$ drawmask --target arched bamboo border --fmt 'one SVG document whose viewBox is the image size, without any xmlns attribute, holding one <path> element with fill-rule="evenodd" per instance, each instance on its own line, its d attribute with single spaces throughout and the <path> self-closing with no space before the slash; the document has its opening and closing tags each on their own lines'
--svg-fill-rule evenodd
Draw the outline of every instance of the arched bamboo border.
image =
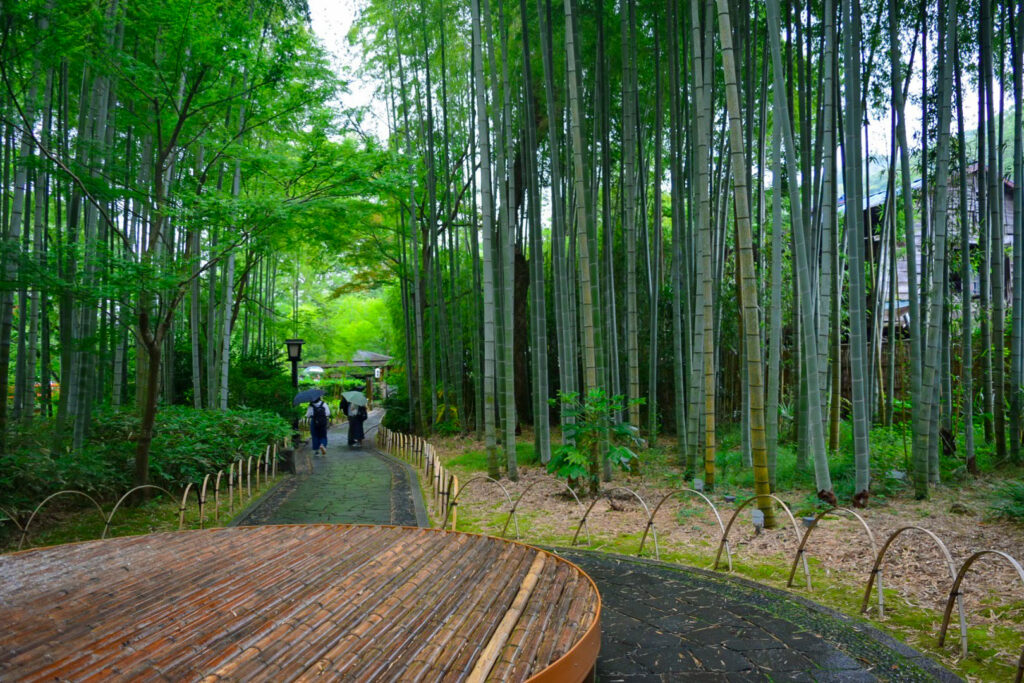
<svg viewBox="0 0 1024 683">
<path fill-rule="evenodd" d="M 723 535 L 726 531 L 720 515 L 716 507 L 710 499 L 702 493 L 694 489 L 687 487 L 668 492 L 655 507 L 648 520 L 647 527 L 642 538 L 637 555 L 640 556 L 642 552 L 648 532 L 653 526 L 654 517 L 666 501 L 670 498 L 677 495 L 685 493 L 691 493 L 695 494 L 701 498 L 710 506 L 716 517 Z M 727 541 L 725 545 L 726 548 L 729 571 L 732 571 L 732 565 L 731 550 Z M 656 542 L 655 547 L 656 559 L 660 560 L 660 551 Z"/>
<path fill-rule="evenodd" d="M 641 503 L 650 520 L 650 510 L 643 498 L 633 490 L 626 487 L 615 487 L 601 491 L 601 495 L 594 498 L 577 527 L 571 545 L 575 547 L 580 530 L 585 524 L 591 510 L 598 501 L 604 498 L 608 498 L 611 493 L 615 491 L 622 490 L 632 494 Z M 654 528 L 654 538 L 657 547 L 657 532 Z M 588 546 L 590 545 L 589 528 L 588 526 Z"/>
<path fill-rule="evenodd" d="M 101 519 L 105 519 L 103 510 L 99 503 L 92 497 L 82 491 L 74 490 L 61 490 L 50 495 L 36 506 L 25 525 L 21 530 L 22 531 L 17 550 L 21 550 L 27 537 L 30 526 L 40 509 L 51 500 L 65 494 L 70 494 L 83 496 L 90 500 L 96 507 Z"/>
<path fill-rule="evenodd" d="M 804 534 L 799 547 L 794 557 L 786 588 L 792 587 L 798 561 L 805 554 L 805 548 L 811 534 L 817 527 L 819 521 L 826 515 L 833 512 L 843 512 L 853 516 L 862 525 L 868 536 L 872 551 L 872 556 L 877 556 L 878 550 L 874 534 L 863 517 L 853 510 L 843 507 L 832 507 L 821 511 L 817 514 Z M 881 572 L 879 572 L 878 584 L 879 616 L 883 616 L 883 593 Z M 810 588 L 810 579 L 808 575 L 808 588 Z"/>
<path fill-rule="evenodd" d="M 1010 555 L 1002 551 L 989 549 L 978 551 L 971 555 L 963 564 L 957 574 L 951 587 L 946 604 L 938 644 L 940 648 L 944 646 L 951 615 L 954 599 L 960 600 L 962 596 L 959 589 L 969 569 L 975 561 L 986 555 L 995 555 L 1008 561 L 1016 571 L 1023 584 L 1024 582 L 1024 568 Z M 1015 679 L 1015 683 L 1020 683 L 1024 677 L 1024 647 L 1022 647 Z M 963 653 L 965 656 L 967 645 L 967 633 L 964 621 L 961 626 Z"/>
<path fill-rule="evenodd" d="M 502 491 L 505 495 L 510 507 L 514 507 L 512 499 L 505 487 L 498 481 L 490 476 L 482 475 L 471 478 L 458 488 L 459 489 L 451 501 L 447 502 L 445 506 L 445 515 L 441 527 L 443 530 L 447 525 L 450 511 L 458 505 L 458 499 L 465 490 L 474 482 L 484 480 L 490 481 L 496 484 Z M 518 520 L 514 517 L 516 524 L 516 538 L 519 538 Z"/>
<path fill-rule="evenodd" d="M 207 498 L 207 492 L 208 484 L 211 474 L 206 474 L 203 479 L 200 491 L 200 497 L 199 520 L 200 529 L 204 529 L 205 519 L 205 510 Z"/>
<path fill-rule="evenodd" d="M 564 486 L 572 495 L 580 509 L 584 508 L 578 496 L 568 483 L 559 479 L 538 479 L 525 488 L 521 494 L 516 499 L 509 515 L 501 532 L 503 538 L 517 509 L 519 504 L 528 492 L 535 486 L 540 483 L 548 481 L 556 481 Z M 587 532 L 588 546 L 590 545 L 590 537 L 589 526 L 587 526 L 586 531 Z M 518 527 L 517 530 L 516 540 L 519 540 Z"/>
<path fill-rule="evenodd" d="M 131 489 L 127 492 L 118 500 L 108 516 L 106 518 L 104 530 L 100 537 L 104 540 L 109 530 L 110 523 L 114 515 L 122 503 L 133 493 L 139 490 L 146 489 L 156 489 L 166 494 L 173 500 L 175 500 L 174 495 L 167 490 L 156 485 L 147 484 L 138 486 Z M 179 521 L 179 531 L 181 528 Z"/>
<path fill-rule="evenodd" d="M 714 570 L 718 569 L 723 546 L 728 542 L 728 535 L 737 517 L 742 510 L 760 497 L 756 495 L 748 499 L 738 506 L 729 521 L 721 539 L 713 568 Z M 795 519 L 786 503 L 772 493 L 767 496 L 777 502 L 783 509 L 791 521 L 794 533 L 799 544 L 801 537 Z M 807 563 L 805 556 L 802 561 L 808 589 L 810 589 L 810 582 L 809 569 Z"/>
<path fill-rule="evenodd" d="M 189 492 L 193 487 L 193 482 L 189 482 L 186 486 L 183 493 L 179 507 L 179 532 L 184 528 L 184 517 L 187 506 L 186 504 Z M 204 500 L 199 488 L 200 487 L 196 487 L 196 494 L 199 507 L 199 514 L 200 528 L 202 528 Z"/>
<path fill-rule="evenodd" d="M 914 525 L 908 525 L 898 529 L 891 534 L 877 556 L 868 580 L 861 608 L 862 613 L 866 612 L 872 586 L 876 576 L 880 571 L 880 567 L 886 553 L 894 541 L 906 531 L 914 530 L 923 532 L 936 542 L 947 564 L 951 579 L 956 580 L 957 573 L 953 559 L 947 547 L 939 537 L 931 531 L 922 527 Z M 961 637 L 961 656 L 967 656 L 967 636 L 965 611 L 961 595 L 956 595 L 960 617 Z"/>
<path fill-rule="evenodd" d="M 220 488 L 221 482 L 224 472 L 223 470 L 219 470 L 216 476 L 214 489 L 215 509 L 215 524 L 219 525 Z"/>
<path fill-rule="evenodd" d="M 14 523 L 19 530 L 23 530 L 23 528 L 16 518 L 14 514 L 4 507 L 0 506 L 0 513 L 2 513 L 6 516 L 8 520 Z"/>
<path fill-rule="evenodd" d="M 246 460 L 246 494 L 247 498 L 252 498 L 252 479 L 251 475 L 252 471 L 252 456 L 249 456 Z"/>
</svg>

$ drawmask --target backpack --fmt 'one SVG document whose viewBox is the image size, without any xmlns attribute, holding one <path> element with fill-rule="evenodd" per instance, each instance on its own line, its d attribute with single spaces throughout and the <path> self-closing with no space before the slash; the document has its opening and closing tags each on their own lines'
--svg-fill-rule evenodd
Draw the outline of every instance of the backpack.
<svg viewBox="0 0 1024 683">
<path fill-rule="evenodd" d="M 348 416 L 353 417 L 357 417 L 359 414 L 359 406 L 354 403 L 350 403 L 348 410 Z"/>
<path fill-rule="evenodd" d="M 313 412 L 311 424 L 314 428 L 323 429 L 327 427 L 328 421 L 326 411 L 326 405 L 322 402 L 313 406 Z"/>
</svg>

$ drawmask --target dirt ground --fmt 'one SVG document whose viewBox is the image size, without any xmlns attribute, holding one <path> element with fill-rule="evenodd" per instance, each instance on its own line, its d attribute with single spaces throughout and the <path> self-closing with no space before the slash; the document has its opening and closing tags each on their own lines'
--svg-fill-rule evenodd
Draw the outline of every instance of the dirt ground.
<svg viewBox="0 0 1024 683">
<path fill-rule="evenodd" d="M 802 569 L 797 568 L 793 588 L 814 600 L 817 592 L 839 587 L 860 604 L 878 552 L 898 529 L 912 526 L 894 539 L 885 554 L 880 569 L 885 590 L 895 590 L 898 599 L 886 595 L 886 610 L 898 610 L 903 605 L 934 610 L 937 614 L 926 639 L 935 640 L 955 573 L 975 551 L 1000 550 L 1024 564 L 1024 526 L 993 518 L 987 506 L 996 483 L 982 479 L 967 487 L 937 487 L 929 501 L 915 501 L 909 488 L 904 495 L 871 502 L 868 508 L 851 512 L 838 510 L 825 516 L 808 537 L 805 550 L 813 588 L 808 593 Z M 723 531 L 740 504 L 715 493 L 707 494 L 708 501 L 650 476 L 620 476 L 603 486 L 608 494 L 595 500 L 582 496 L 577 503 L 564 484 L 540 467 L 521 468 L 519 481 L 500 480 L 500 486 L 475 472 L 458 472 L 462 488 L 457 507 L 464 521 L 458 527 L 498 535 L 508 523 L 507 537 L 515 537 L 516 521 L 523 541 L 568 546 L 579 528 L 578 543 L 597 549 L 636 555 L 651 512 L 655 520 L 642 548 L 644 557 L 655 557 L 654 534 L 662 558 L 706 568 L 713 566 Z M 1021 641 L 1012 652 L 998 653 L 1002 660 L 1015 663 L 1024 645 L 1024 577 L 1005 559 L 989 555 L 975 562 L 960 587 L 970 627 L 1007 626 L 1021 634 Z M 760 568 L 740 574 L 784 586 L 807 526 L 802 517 L 791 518 L 777 506 L 778 528 L 757 533 L 752 523 L 753 502 L 739 511 L 727 537 L 735 564 Z M 482 444 L 466 439 L 431 440 L 445 458 L 469 450 L 482 450 Z M 791 506 L 805 498 L 809 491 L 781 492 L 779 497 Z M 953 651 L 959 634 L 955 609 L 947 643 Z M 872 590 L 870 620 L 877 621 L 877 592 Z M 725 569 L 727 559 L 723 552 L 720 569 Z M 951 564 L 936 539 L 948 550 Z M 508 518 L 514 505 L 517 518 Z"/>
</svg>

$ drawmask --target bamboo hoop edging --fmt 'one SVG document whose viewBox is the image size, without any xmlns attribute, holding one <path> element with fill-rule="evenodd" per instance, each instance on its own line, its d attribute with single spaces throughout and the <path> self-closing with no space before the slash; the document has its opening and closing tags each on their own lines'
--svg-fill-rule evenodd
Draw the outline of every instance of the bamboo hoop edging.
<svg viewBox="0 0 1024 683">
<path fill-rule="evenodd" d="M 487 475 L 478 475 L 470 479 L 461 487 L 452 501 L 446 508 L 444 519 L 441 526 L 442 530 L 448 524 L 449 512 L 451 508 L 457 505 L 458 497 L 475 482 L 485 480 L 495 483 L 502 491 L 505 495 L 510 507 L 513 506 L 513 502 L 507 490 L 499 481 Z M 519 539 L 519 532 L 518 523 L 516 519 L 516 538 Z"/>
<path fill-rule="evenodd" d="M 186 504 L 189 492 L 193 486 L 193 482 L 189 482 L 186 486 L 182 497 L 179 509 L 179 531 L 183 530 L 184 526 L 184 517 L 187 506 Z M 198 487 L 196 490 L 196 494 L 199 501 L 200 511 L 200 521 L 202 517 L 202 501 Z"/>
<path fill-rule="evenodd" d="M 104 513 L 102 506 L 91 496 L 83 491 L 66 489 L 51 494 L 41 501 L 34 509 L 25 525 L 21 525 L 14 514 L 0 506 L 0 512 L 21 531 L 17 550 L 21 550 L 24 546 L 31 524 L 44 506 L 54 498 L 64 495 L 76 495 L 86 497 L 96 508 L 105 525 L 99 539 L 105 539 L 114 515 L 127 498 L 134 492 L 145 489 L 154 489 L 162 492 L 173 500 L 177 500 L 171 492 L 161 486 L 149 484 L 134 487 L 122 495 L 116 502 L 109 514 Z M 188 494 L 195 485 L 199 509 L 198 520 L 200 529 L 205 528 L 205 512 L 209 480 L 213 473 L 207 473 L 199 486 L 190 481 L 186 486 L 179 507 L 179 531 L 184 528 L 184 515 L 187 508 L 186 502 Z M 214 492 L 215 500 L 215 523 L 219 524 L 220 486 L 224 471 L 219 469 L 216 475 Z M 231 463 L 228 470 L 229 512 L 233 512 L 233 482 L 236 463 Z M 237 462 L 240 503 L 242 494 L 241 481 L 241 459 Z M 268 474 L 270 465 L 267 459 L 263 459 L 264 475 Z M 252 455 L 247 460 L 247 474 L 251 473 Z M 274 444 L 274 473 L 276 477 L 276 454 L 277 444 Z M 257 459 L 257 468 L 259 468 L 263 453 Z M 272 447 L 267 446 L 268 456 Z M 263 483 L 269 482 L 268 476 Z M 251 485 L 251 476 L 247 484 Z M 259 484 L 259 473 L 258 475 L 257 488 Z"/>
<path fill-rule="evenodd" d="M 104 514 L 102 508 L 96 500 L 91 496 L 81 491 L 73 490 L 61 490 L 50 495 L 36 506 L 25 525 L 21 530 L 22 531 L 17 550 L 21 549 L 27 537 L 29 528 L 32 522 L 41 508 L 52 499 L 65 494 L 74 494 L 83 496 L 90 500 L 96 507 L 100 515 L 101 519 L 104 519 Z M 106 521 L 109 526 L 109 520 Z"/>
<path fill-rule="evenodd" d="M 663 504 L 671 497 L 687 492 L 695 494 L 704 500 L 711 508 L 718 522 L 721 531 L 724 536 L 725 528 L 717 508 L 711 500 L 704 493 L 688 487 L 684 487 L 675 491 L 671 491 L 662 498 L 651 513 L 636 556 L 641 556 L 648 532 L 653 526 L 654 517 L 660 509 Z M 731 550 L 727 540 L 725 544 L 729 571 L 733 570 Z M 656 559 L 660 560 L 660 552 L 656 544 Z"/>
<path fill-rule="evenodd" d="M 893 532 L 877 555 L 874 565 L 869 576 L 861 609 L 862 614 L 867 611 L 867 605 L 876 574 L 880 573 L 880 567 L 886 553 L 894 541 L 906 531 L 915 530 L 923 532 L 933 539 L 944 557 L 951 576 L 955 583 L 957 573 L 952 556 L 944 542 L 933 532 L 925 528 L 914 525 L 909 525 L 900 528 Z M 961 656 L 965 657 L 967 653 L 967 635 L 965 610 L 961 594 L 957 594 L 956 599 L 959 611 L 961 632 Z"/>
<path fill-rule="evenodd" d="M 23 528 L 16 518 L 17 517 L 4 507 L 0 506 L 0 513 L 3 513 L 7 518 L 7 520 L 13 522 L 18 529 L 22 530 Z M 1 522 L 5 520 L 0 520 Z"/>
<path fill-rule="evenodd" d="M 234 506 L 234 496 L 235 474 L 235 463 L 233 462 L 229 464 L 228 475 L 228 509 L 229 514 L 233 514 Z"/>
<path fill-rule="evenodd" d="M 251 479 L 252 461 L 252 456 L 249 456 L 246 461 L 246 494 L 248 498 L 252 498 L 252 483 Z"/>
<path fill-rule="evenodd" d="M 516 540 L 520 539 L 516 510 L 528 491 L 542 480 L 534 481 L 513 501 L 504 486 L 489 476 L 473 477 L 460 491 L 457 479 L 443 468 L 431 445 L 418 437 L 392 432 L 381 424 L 380 431 L 384 448 L 389 452 L 395 448 L 422 463 L 425 476 L 429 476 L 434 483 L 444 476 L 448 483 L 447 487 L 433 485 L 435 498 L 444 495 L 446 512 L 442 528 L 446 528 L 450 514 L 454 518 L 460 493 L 474 481 L 482 479 L 491 480 L 502 488 L 511 507 L 500 535 L 506 535 L 510 521 L 516 521 Z M 834 512 L 844 512 L 857 520 L 865 530 L 873 551 L 877 549 L 877 542 L 869 525 L 861 515 L 847 508 L 837 507 L 820 511 L 802 537 L 792 512 L 786 503 L 773 493 L 769 497 L 779 504 L 790 519 L 794 535 L 799 542 L 786 587 L 792 587 L 797 564 L 802 562 L 808 589 L 812 588 L 806 556 L 806 548 L 810 535 L 824 516 Z M 627 487 L 615 487 L 607 490 L 594 500 L 584 514 L 573 538 L 572 545 L 576 545 L 581 528 L 586 528 L 589 546 L 591 542 L 587 518 L 596 502 L 616 490 L 625 490 L 637 498 L 648 512 L 648 521 L 637 555 L 641 555 L 649 530 L 655 538 L 656 559 L 660 559 L 660 550 L 653 518 L 668 499 L 686 492 L 696 493 L 707 502 L 715 513 L 721 529 L 722 521 L 715 504 L 703 494 L 688 487 L 665 494 L 651 513 L 642 497 Z M 963 656 L 967 653 L 966 620 L 959 587 L 970 565 L 984 555 L 995 554 L 1005 558 L 1017 571 L 1024 583 L 1024 569 L 1012 556 L 998 550 L 984 550 L 977 552 L 968 559 L 958 573 L 950 571 L 955 578 L 947 603 L 939 645 L 943 646 L 955 597 L 960 612 Z M 909 529 L 917 529 L 931 536 L 942 550 L 948 564 L 952 569 L 952 558 L 944 544 L 934 533 L 921 527 L 914 526 L 901 528 L 890 537 L 876 559 L 865 594 L 862 612 L 866 610 L 875 574 L 878 574 L 879 614 L 883 615 L 884 605 L 881 572 L 878 567 L 885 552 L 898 535 Z M 758 498 L 754 495 L 737 507 L 723 531 L 713 569 L 718 569 L 722 548 L 726 548 L 729 567 L 732 571 L 732 559 L 728 541 L 728 534 L 740 512 Z M 1015 681 L 1021 683 L 1024 678 L 1024 649 L 1022 649 Z M 581 508 L 581 503 L 572 488 L 562 482 L 573 495 Z"/>
<path fill-rule="evenodd" d="M 104 529 L 101 535 L 101 540 L 105 538 L 109 528 L 111 520 L 119 507 L 130 495 L 136 491 L 149 488 L 158 490 L 164 493 L 170 497 L 172 501 L 177 499 L 168 490 L 156 485 L 148 484 L 144 484 L 131 489 L 121 496 L 106 519 Z"/>
<path fill-rule="evenodd" d="M 217 474 L 215 481 L 214 492 L 215 503 L 214 510 L 215 524 L 219 525 L 220 492 L 220 485 L 224 472 L 223 469 L 217 471 Z"/>
<path fill-rule="evenodd" d="M 577 527 L 571 543 L 572 547 L 576 545 L 580 530 L 586 521 L 593 508 L 599 500 L 609 497 L 612 491 L 623 490 L 631 494 L 640 502 L 648 516 L 648 523 L 650 526 L 651 514 L 649 509 L 643 498 L 637 493 L 631 489 L 626 487 L 619 486 L 602 490 L 599 495 L 594 498 Z M 658 546 L 657 533 L 655 528 L 653 534 L 656 550 Z M 588 527 L 588 547 L 590 543 L 589 532 Z M 637 555 L 639 557 L 639 550 Z"/>
<path fill-rule="evenodd" d="M 520 503 L 528 492 L 535 486 L 540 483 L 548 480 L 538 479 L 526 487 L 516 499 L 511 511 L 507 518 L 500 535 L 504 537 L 510 523 Z M 579 508 L 582 510 L 583 506 L 577 494 L 568 483 L 560 479 L 554 479 L 560 483 L 568 490 L 575 500 Z M 587 536 L 587 545 L 589 546 L 591 542 L 589 526 L 585 524 Z M 517 540 L 520 538 L 517 533 Z"/>
<path fill-rule="evenodd" d="M 959 589 L 966 574 L 975 561 L 986 555 L 995 555 L 1008 561 L 1016 572 L 1024 585 L 1024 569 L 1013 557 L 1006 553 L 998 550 L 982 550 L 974 553 L 966 560 L 959 570 L 953 583 L 945 607 L 942 625 L 938 642 L 939 648 L 944 646 L 954 600 L 961 597 Z M 1015 683 L 1020 683 L 1024 677 L 1024 647 L 1022 647 L 1015 679 Z M 965 625 L 961 625 L 961 630 L 963 637 L 964 652 L 966 655 L 967 637 Z"/>
<path fill-rule="evenodd" d="M 205 517 L 205 508 L 207 497 L 207 490 L 208 484 L 211 474 L 207 473 L 204 477 L 201 488 L 199 500 L 199 521 L 200 529 L 204 529 Z"/>
<path fill-rule="evenodd" d="M 749 498 L 738 506 L 735 510 L 727 525 L 720 542 L 713 569 L 718 570 L 721 555 L 724 544 L 727 543 L 729 533 L 737 517 L 742 510 L 760 497 L 756 495 Z M 801 537 L 795 519 L 786 503 L 776 495 L 772 494 L 766 495 L 777 502 L 783 509 L 791 521 L 794 534 L 799 545 Z M 803 567 L 808 589 L 810 589 L 810 577 L 809 568 L 805 557 L 803 557 Z"/>
<path fill-rule="evenodd" d="M 850 515 L 860 522 L 867 534 L 871 547 L 873 556 L 877 555 L 878 550 L 874 534 L 864 518 L 853 510 L 843 507 L 836 506 L 820 511 L 815 517 L 804 534 L 799 547 L 795 553 L 786 588 L 792 587 L 798 561 L 804 554 L 810 535 L 817 527 L 819 521 L 826 515 L 833 512 L 843 512 Z M 878 586 L 877 586 L 879 609 L 879 617 L 883 616 L 884 610 L 884 603 L 881 572 L 879 570 Z M 810 588 L 810 579 L 808 575 L 808 588 Z"/>
</svg>

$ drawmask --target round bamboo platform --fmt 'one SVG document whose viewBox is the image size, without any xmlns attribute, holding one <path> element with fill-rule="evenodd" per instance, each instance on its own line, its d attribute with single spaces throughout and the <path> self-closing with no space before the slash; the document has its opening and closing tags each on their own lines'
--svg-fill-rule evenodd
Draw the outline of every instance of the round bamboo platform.
<svg viewBox="0 0 1024 683">
<path fill-rule="evenodd" d="M 600 598 L 592 581 L 573 564 L 549 553 L 521 544 L 477 535 L 418 528 L 339 525 L 300 525 L 229 528 L 119 538 L 31 550 L 0 557 L 0 680 L 116 680 L 161 678 L 167 680 L 370 680 L 476 681 L 489 680 L 582 681 L 592 672 L 600 644 Z"/>
</svg>

